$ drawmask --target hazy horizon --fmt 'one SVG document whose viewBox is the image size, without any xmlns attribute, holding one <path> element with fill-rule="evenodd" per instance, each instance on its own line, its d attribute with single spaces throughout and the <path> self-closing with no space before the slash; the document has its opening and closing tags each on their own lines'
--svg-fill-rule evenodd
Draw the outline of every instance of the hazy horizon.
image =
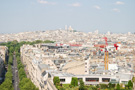
<svg viewBox="0 0 135 90">
<path fill-rule="evenodd" d="M 63 29 L 65 28 L 65 25 L 69 26 L 71 25 L 74 30 L 77 30 L 83 32 L 92 32 L 98 29 L 100 33 L 105 33 L 109 31 L 113 33 L 125 33 L 130 32 L 134 33 L 135 31 L 135 5 L 135 0 L 101 0 L 58 0 L 60 1 L 52 0 L 24 0 L 20 1 L 16 0 L 2 0 L 0 4 L 0 33 L 5 33 L 3 34 L 10 33 L 15 33 L 31 31 L 36 31 L 55 30 L 60 28 Z"/>
</svg>

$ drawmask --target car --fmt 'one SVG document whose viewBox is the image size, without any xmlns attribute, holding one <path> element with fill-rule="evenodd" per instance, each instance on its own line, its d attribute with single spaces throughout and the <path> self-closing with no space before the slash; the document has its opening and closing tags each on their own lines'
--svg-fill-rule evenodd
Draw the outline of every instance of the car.
<svg viewBox="0 0 135 90">
<path fill-rule="evenodd" d="M 19 70 L 15 70 L 16 74 L 18 71 Z"/>
</svg>

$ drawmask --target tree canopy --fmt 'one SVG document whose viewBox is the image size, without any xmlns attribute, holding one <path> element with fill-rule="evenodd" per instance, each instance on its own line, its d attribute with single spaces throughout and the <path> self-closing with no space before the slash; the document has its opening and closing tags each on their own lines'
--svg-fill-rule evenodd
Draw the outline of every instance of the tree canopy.
<svg viewBox="0 0 135 90">
<path fill-rule="evenodd" d="M 119 82 L 116 87 L 117 90 L 120 90 L 120 87 Z"/>
<path fill-rule="evenodd" d="M 80 80 L 80 85 L 79 90 L 85 90 L 84 85 L 84 84 L 83 80 Z"/>
<path fill-rule="evenodd" d="M 128 83 L 128 88 L 133 88 L 133 84 L 131 80 L 129 80 Z"/>
<path fill-rule="evenodd" d="M 60 81 L 59 77 L 54 77 L 53 79 L 54 85 L 60 85 Z"/>
<path fill-rule="evenodd" d="M 76 77 L 72 77 L 71 84 L 73 86 L 78 86 L 78 79 Z"/>
</svg>

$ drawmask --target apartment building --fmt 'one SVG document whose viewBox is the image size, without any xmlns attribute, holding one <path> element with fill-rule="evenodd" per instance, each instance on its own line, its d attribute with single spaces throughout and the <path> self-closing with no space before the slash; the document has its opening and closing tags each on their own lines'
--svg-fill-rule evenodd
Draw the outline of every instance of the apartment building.
<svg viewBox="0 0 135 90">
<path fill-rule="evenodd" d="M 7 57 L 8 48 L 5 46 L 0 46 L 0 56 L 4 62 L 5 62 L 5 61 Z"/>
<path fill-rule="evenodd" d="M 5 68 L 4 63 L 7 57 L 7 52 L 8 48 L 5 46 L 0 46 L 0 84 L 3 80 L 3 76 L 5 72 Z"/>
</svg>

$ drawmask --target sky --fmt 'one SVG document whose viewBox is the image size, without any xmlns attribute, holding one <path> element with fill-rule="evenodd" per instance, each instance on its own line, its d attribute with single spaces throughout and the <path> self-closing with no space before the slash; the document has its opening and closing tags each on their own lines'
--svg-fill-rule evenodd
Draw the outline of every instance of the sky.
<svg viewBox="0 0 135 90">
<path fill-rule="evenodd" d="M 70 24 L 74 30 L 76 30 L 84 32 L 92 32 L 98 29 L 100 33 L 104 33 L 108 31 L 115 33 L 120 33 L 135 32 L 135 0 L 0 0 L 0 33 L 14 33 L 30 31 L 43 31 L 47 30 L 64 29 L 66 24 L 69 28 Z"/>
</svg>

